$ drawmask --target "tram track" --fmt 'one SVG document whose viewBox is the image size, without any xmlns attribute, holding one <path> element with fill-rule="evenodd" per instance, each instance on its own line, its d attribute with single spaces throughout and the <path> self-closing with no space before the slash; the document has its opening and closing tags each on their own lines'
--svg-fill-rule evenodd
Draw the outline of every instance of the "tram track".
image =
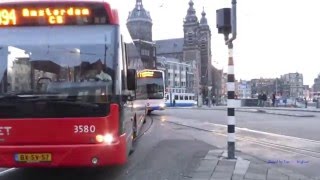
<svg viewBox="0 0 320 180">
<path fill-rule="evenodd" d="M 151 116 L 147 116 L 146 118 L 150 118 L 151 121 L 150 122 L 148 126 L 143 132 L 139 133 L 139 135 L 135 138 L 135 142 L 136 141 L 142 137 L 143 135 L 149 131 L 150 131 L 151 128 L 154 122 L 154 120 Z"/>
</svg>

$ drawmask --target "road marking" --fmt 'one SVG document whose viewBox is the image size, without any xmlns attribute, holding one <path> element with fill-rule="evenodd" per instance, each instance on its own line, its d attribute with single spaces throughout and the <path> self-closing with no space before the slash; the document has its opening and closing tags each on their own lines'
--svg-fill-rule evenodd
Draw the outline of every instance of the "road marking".
<svg viewBox="0 0 320 180">
<path fill-rule="evenodd" d="M 0 172 L 0 176 L 1 176 L 12 171 L 16 170 L 16 168 L 11 168 Z"/>
<path fill-rule="evenodd" d="M 280 151 L 292 153 L 296 154 L 310 157 L 320 159 L 320 156 L 317 155 L 320 154 L 320 152 L 312 150 L 300 148 L 293 146 L 278 144 L 273 143 L 269 142 L 255 140 L 254 138 L 242 137 L 234 137 L 238 140 L 243 142 L 247 142 L 259 145 L 265 147 L 275 149 Z M 229 137 L 228 136 L 227 134 L 220 133 L 219 131 L 213 130 L 209 130 L 204 128 L 198 127 L 196 127 L 192 125 L 185 124 L 181 122 L 177 122 L 169 121 L 168 122 L 192 128 L 209 132 L 225 137 Z M 306 152 L 304 153 L 300 152 L 302 151 Z"/>
<path fill-rule="evenodd" d="M 315 140 L 307 139 L 291 136 L 284 135 L 280 134 L 271 133 L 263 131 L 254 130 L 246 128 L 236 127 L 236 130 L 239 130 L 251 132 L 263 134 L 273 136 L 284 137 L 294 139 L 300 140 L 307 141 L 315 143 L 319 143 L 320 145 L 320 141 Z M 228 125 L 218 124 L 207 122 L 205 123 L 210 124 L 216 126 L 227 128 L 226 126 Z"/>
</svg>

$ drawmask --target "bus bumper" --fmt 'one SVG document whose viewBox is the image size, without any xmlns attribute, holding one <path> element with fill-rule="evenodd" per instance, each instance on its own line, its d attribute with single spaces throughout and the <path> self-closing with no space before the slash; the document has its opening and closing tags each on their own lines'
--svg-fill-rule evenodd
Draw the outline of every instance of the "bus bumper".
<svg viewBox="0 0 320 180">
<path fill-rule="evenodd" d="M 159 110 L 165 110 L 165 107 L 162 107 L 159 106 L 155 107 L 148 107 L 148 110 L 152 111 Z"/>
<path fill-rule="evenodd" d="M 98 166 L 117 165 L 121 165 L 125 164 L 127 160 L 126 141 L 125 135 L 120 137 L 118 143 L 110 145 L 102 144 L 75 145 L 47 145 L 13 146 L 0 146 L 0 167 L 6 168 L 21 167 L 93 167 Z M 22 163 L 16 161 L 15 157 L 17 153 L 30 154 L 51 153 L 52 158 L 51 162 L 41 163 L 43 162 L 26 162 Z"/>
</svg>

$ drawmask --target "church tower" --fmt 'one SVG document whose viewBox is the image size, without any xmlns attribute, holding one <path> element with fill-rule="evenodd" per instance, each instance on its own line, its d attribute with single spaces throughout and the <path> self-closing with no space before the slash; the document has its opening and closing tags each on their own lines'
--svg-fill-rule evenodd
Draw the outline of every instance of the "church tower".
<svg viewBox="0 0 320 180">
<path fill-rule="evenodd" d="M 202 15 L 200 22 L 199 29 L 198 41 L 198 45 L 200 49 L 201 63 L 201 84 L 204 85 L 211 85 L 212 82 L 211 73 L 210 73 L 212 68 L 211 57 L 212 57 L 211 50 L 211 31 L 207 21 L 206 14 L 204 10 L 203 11 L 201 15 Z"/>
<path fill-rule="evenodd" d="M 129 14 L 127 21 L 127 27 L 136 47 L 140 54 L 143 64 L 144 64 L 144 68 L 151 69 L 156 69 L 156 48 L 155 44 L 152 40 L 152 24 L 153 26 L 152 20 L 150 14 L 143 6 L 142 0 L 136 0 L 136 3 L 134 8 Z"/>
<path fill-rule="evenodd" d="M 193 6 L 194 6 L 194 4 L 192 0 L 190 0 L 189 4 L 189 8 L 187 12 L 187 14 L 184 20 L 183 26 L 184 34 L 184 48 L 183 46 L 184 54 L 184 61 L 189 63 L 192 61 L 199 60 L 199 53 L 197 37 L 198 35 L 199 22 L 197 16 L 196 17 L 196 12 Z"/>
</svg>

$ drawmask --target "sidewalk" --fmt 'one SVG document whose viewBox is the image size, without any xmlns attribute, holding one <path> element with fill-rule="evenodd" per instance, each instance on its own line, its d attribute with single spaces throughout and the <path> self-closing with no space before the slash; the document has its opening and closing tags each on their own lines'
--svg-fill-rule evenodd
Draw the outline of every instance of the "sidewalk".
<svg viewBox="0 0 320 180">
<path fill-rule="evenodd" d="M 301 108 L 279 107 L 236 107 L 237 110 L 242 109 L 256 109 L 273 110 L 291 111 L 314 112 L 319 112 L 320 114 L 320 109 L 314 108 L 316 107 Z M 177 108 L 180 109 L 213 109 L 222 110 L 227 108 L 227 106 L 212 106 L 211 108 L 205 105 L 201 106 L 203 107 L 192 106 L 194 107 L 167 107 L 171 109 Z"/>
<path fill-rule="evenodd" d="M 209 151 L 205 158 L 201 160 L 201 161 L 198 167 L 193 173 L 192 180 L 320 180 L 319 178 L 315 179 L 297 173 L 288 169 L 281 168 L 263 161 L 262 161 L 241 153 L 239 153 L 241 157 L 237 157 L 237 159 L 233 160 L 227 159 L 227 152 L 223 150 L 219 149 Z"/>
<path fill-rule="evenodd" d="M 238 107 L 237 106 L 236 111 L 241 112 L 264 113 L 267 114 L 280 115 L 284 116 L 303 117 L 315 117 L 315 115 L 313 114 L 299 114 L 299 112 L 303 112 L 303 113 L 307 112 L 314 113 L 320 113 L 320 109 L 312 109 L 292 108 L 287 108 L 267 107 Z M 211 107 L 205 106 L 199 107 L 193 106 L 195 107 L 168 107 L 168 109 L 187 109 L 206 110 L 227 110 L 227 107 L 225 106 L 215 106 Z M 285 112 L 279 112 L 281 111 L 287 111 Z"/>
</svg>

